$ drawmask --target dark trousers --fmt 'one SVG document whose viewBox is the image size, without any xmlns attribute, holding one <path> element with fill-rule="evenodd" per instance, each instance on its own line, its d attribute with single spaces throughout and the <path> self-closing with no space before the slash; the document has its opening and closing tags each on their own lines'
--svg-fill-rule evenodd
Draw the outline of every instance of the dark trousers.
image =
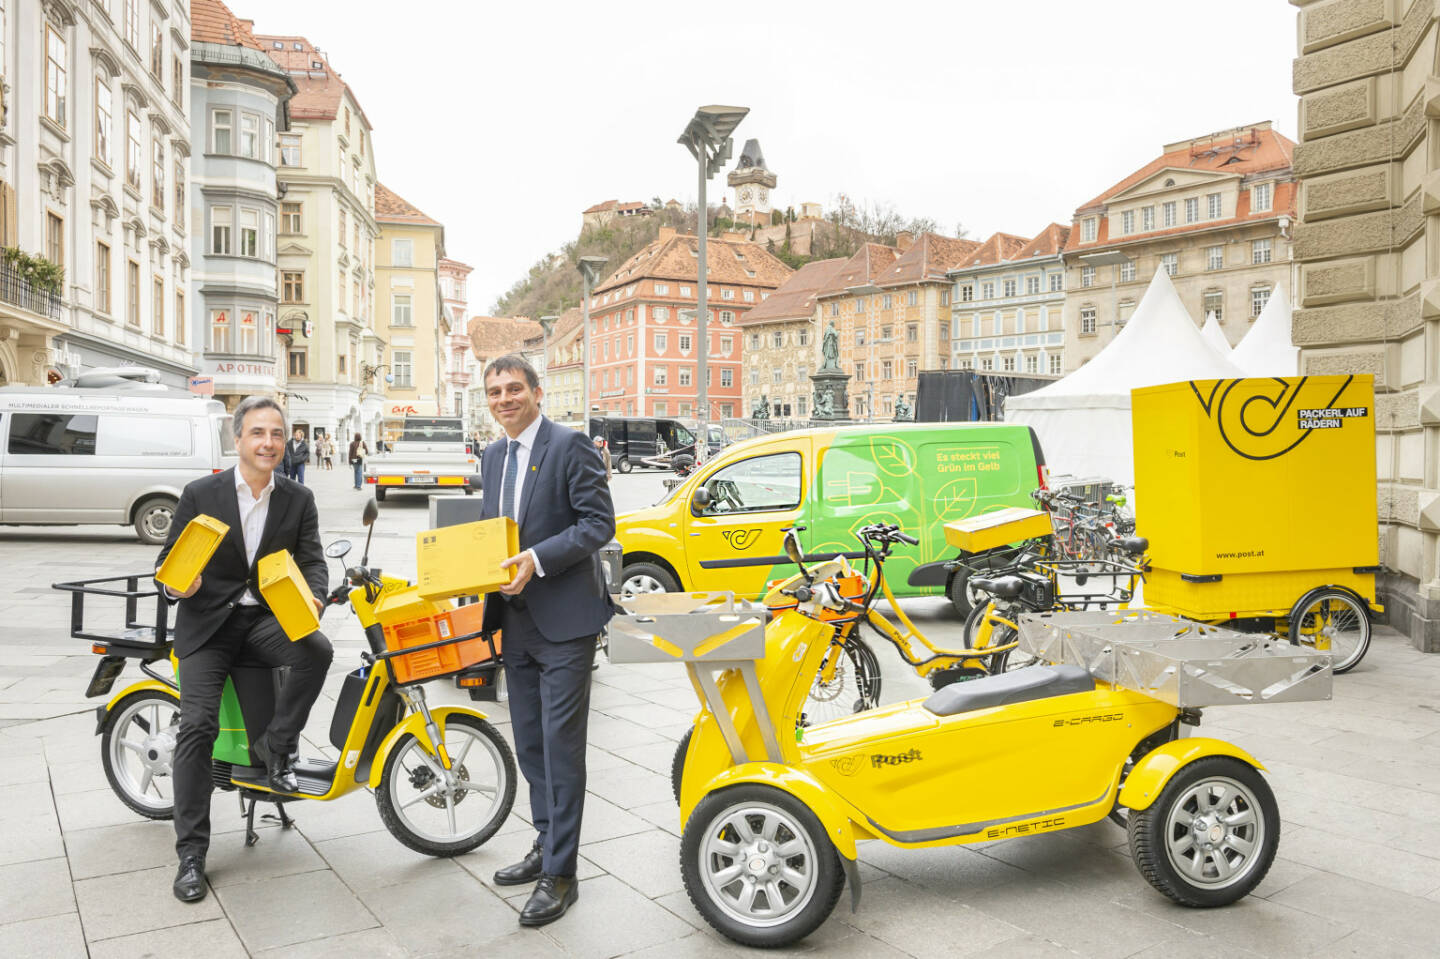
<svg viewBox="0 0 1440 959">
<path fill-rule="evenodd" d="M 306 466 L 306 462 L 300 462 L 292 467 L 292 478 L 303 485 Z"/>
<path fill-rule="evenodd" d="M 491 600 L 502 602 L 503 659 L 509 695 L 509 708 L 518 764 L 530 788 L 531 813 L 543 853 L 543 871 L 554 876 L 572 876 L 576 873 L 579 839 L 586 785 L 585 754 L 595 636 L 589 636 L 558 642 L 549 641 L 538 632 L 529 613 L 495 596 Z"/>
<path fill-rule="evenodd" d="M 232 666 L 241 659 L 289 668 L 276 698 L 276 710 L 266 731 L 268 747 L 278 755 L 296 751 L 300 732 L 322 688 L 334 652 L 327 638 L 318 631 L 296 642 L 290 642 L 271 613 L 261 606 L 237 606 L 219 630 L 200 648 L 178 660 L 178 677 L 181 690 L 181 717 L 173 761 L 174 811 L 177 855 L 205 855 L 210 839 L 211 756 L 218 733 L 218 712 L 224 684 Z M 253 728 L 247 730 L 251 743 L 262 732 Z"/>
</svg>

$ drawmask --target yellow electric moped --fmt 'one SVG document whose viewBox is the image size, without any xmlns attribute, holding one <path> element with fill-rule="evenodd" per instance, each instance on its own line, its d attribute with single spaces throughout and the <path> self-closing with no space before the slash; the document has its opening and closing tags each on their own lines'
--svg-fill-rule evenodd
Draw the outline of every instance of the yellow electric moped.
<svg viewBox="0 0 1440 959">
<path fill-rule="evenodd" d="M 257 803 L 273 803 L 282 828 L 292 826 L 285 805 L 302 800 L 333 800 L 363 787 L 373 792 L 382 822 L 401 843 L 421 853 L 445 857 L 463 854 L 488 841 L 504 823 L 513 805 L 517 779 L 515 760 L 507 742 L 480 711 L 468 707 L 428 706 L 424 684 L 443 677 L 470 692 L 472 700 L 496 698 L 499 658 L 494 649 L 484 663 L 445 673 L 442 656 L 462 643 L 494 643 L 494 638 L 440 627 L 441 639 L 400 649 L 387 649 L 386 627 L 397 627 L 387 609 L 415 609 L 401 600 L 413 584 L 368 566 L 369 534 L 360 564 L 346 568 L 344 578 L 326 599 L 327 607 L 348 601 L 361 622 L 369 648 L 360 667 L 345 674 L 328 731 L 334 758 L 304 757 L 296 765 L 299 792 L 290 794 L 271 791 L 264 763 L 253 753 L 251 731 L 267 728 L 279 682 L 272 667 L 260 662 L 241 662 L 233 666 L 222 695 L 219 733 L 212 756 L 212 779 L 219 789 L 238 792 L 248 846 L 259 840 L 254 825 Z M 54 584 L 72 595 L 71 635 L 90 640 L 93 652 L 101 656 L 85 695 L 109 697 L 96 711 L 103 766 L 113 791 L 130 809 L 150 819 L 172 818 L 171 762 L 180 720 L 179 689 L 169 628 L 169 611 L 148 574 Z M 112 633 L 91 632 L 84 626 L 86 596 L 124 600 L 125 629 Z M 129 661 L 136 661 L 146 678 L 110 695 L 114 683 Z M 325 555 L 342 561 L 351 548 L 348 540 L 329 544 Z M 379 509 L 372 498 L 364 507 L 363 522 L 372 531 Z M 447 601 L 445 623 L 478 623 L 478 615 L 455 616 Z M 155 619 L 140 621 L 139 604 L 154 599 Z M 429 669 L 414 670 L 417 655 Z M 154 667 L 169 662 L 168 673 Z"/>
<path fill-rule="evenodd" d="M 931 695 L 810 726 L 802 714 L 817 669 L 831 647 L 835 616 L 867 616 L 865 602 L 845 599 L 838 584 L 855 574 L 843 557 L 807 569 L 794 534 L 786 536 L 786 553 L 801 570 L 766 597 L 771 607 L 790 597 L 795 607 L 768 621 L 765 606 L 738 602 L 727 594 L 676 594 L 621 599 L 629 613 L 611 620 L 610 655 L 617 662 L 684 662 L 701 703 L 686 756 L 681 787 L 681 869 L 688 895 L 706 920 L 728 938 L 753 946 L 781 946 L 803 938 L 827 919 L 848 879 L 854 907 L 859 904 L 858 841 L 877 840 L 908 848 L 981 842 L 1072 828 L 1101 821 L 1118 805 L 1127 807 L 1131 853 L 1142 874 L 1159 891 L 1184 906 L 1220 906 L 1242 898 L 1262 880 L 1276 853 L 1281 825 L 1275 799 L 1252 755 L 1221 740 L 1182 736 L 1182 725 L 1199 724 L 1199 712 L 1097 677 L 1079 664 L 1039 664 L 945 686 Z M 895 526 L 871 525 L 857 534 L 872 545 L 903 536 Z M 1298 668 L 1306 677 L 1323 670 L 1328 694 L 1328 665 L 1307 662 Z"/>
</svg>

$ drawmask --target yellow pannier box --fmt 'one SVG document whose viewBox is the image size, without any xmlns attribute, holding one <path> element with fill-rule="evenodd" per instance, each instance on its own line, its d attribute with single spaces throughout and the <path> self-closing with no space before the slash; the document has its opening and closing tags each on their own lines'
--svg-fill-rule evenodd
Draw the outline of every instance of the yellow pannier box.
<svg viewBox="0 0 1440 959">
<path fill-rule="evenodd" d="M 508 516 L 423 531 L 417 535 L 417 592 L 420 597 L 431 600 L 467 595 L 476 595 L 495 590 L 513 579 L 513 570 L 499 567 L 502 561 L 519 553 L 518 526 Z"/>
<path fill-rule="evenodd" d="M 295 642 L 319 629 L 319 617 L 315 607 L 313 593 L 287 549 L 260 558 L 257 569 L 261 594 L 289 639 Z"/>
<path fill-rule="evenodd" d="M 1053 529 L 1049 512 L 1019 507 L 1010 507 L 943 524 L 947 544 L 966 552 L 975 553 L 1005 545 L 1052 534 Z"/>
<path fill-rule="evenodd" d="M 1330 375 L 1193 381 L 1133 390 L 1132 401 L 1137 527 L 1149 540 L 1152 572 L 1144 588 L 1148 606 L 1171 606 L 1191 615 L 1227 615 L 1290 607 L 1305 592 L 1304 585 L 1354 584 L 1362 597 L 1373 600 L 1378 557 L 1375 413 L 1372 375 Z"/>
<path fill-rule="evenodd" d="M 155 575 L 155 579 L 178 594 L 186 591 L 200 574 L 229 530 L 229 525 L 202 513 L 193 518 L 187 525 L 178 538 Z"/>
</svg>

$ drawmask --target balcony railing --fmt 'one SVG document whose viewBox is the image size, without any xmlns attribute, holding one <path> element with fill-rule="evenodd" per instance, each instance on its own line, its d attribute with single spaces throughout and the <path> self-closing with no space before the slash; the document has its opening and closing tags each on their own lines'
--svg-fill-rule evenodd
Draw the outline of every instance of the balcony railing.
<svg viewBox="0 0 1440 959">
<path fill-rule="evenodd" d="M 61 299 L 58 294 L 35 287 L 32 283 L 18 272 L 12 264 L 0 260 L 0 300 L 35 314 L 58 320 L 60 316 Z"/>
</svg>

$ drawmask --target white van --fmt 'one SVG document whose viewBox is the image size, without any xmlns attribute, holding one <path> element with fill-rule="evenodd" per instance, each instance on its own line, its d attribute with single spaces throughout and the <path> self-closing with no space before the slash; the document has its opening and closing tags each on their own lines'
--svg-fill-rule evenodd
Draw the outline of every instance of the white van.
<svg viewBox="0 0 1440 959">
<path fill-rule="evenodd" d="M 100 524 L 132 525 L 143 542 L 159 545 L 166 540 L 182 488 L 191 480 L 231 467 L 237 462 L 230 416 L 220 402 L 177 390 L 123 386 L 94 388 L 16 386 L 0 388 L 0 525 L 55 525 Z"/>
</svg>

